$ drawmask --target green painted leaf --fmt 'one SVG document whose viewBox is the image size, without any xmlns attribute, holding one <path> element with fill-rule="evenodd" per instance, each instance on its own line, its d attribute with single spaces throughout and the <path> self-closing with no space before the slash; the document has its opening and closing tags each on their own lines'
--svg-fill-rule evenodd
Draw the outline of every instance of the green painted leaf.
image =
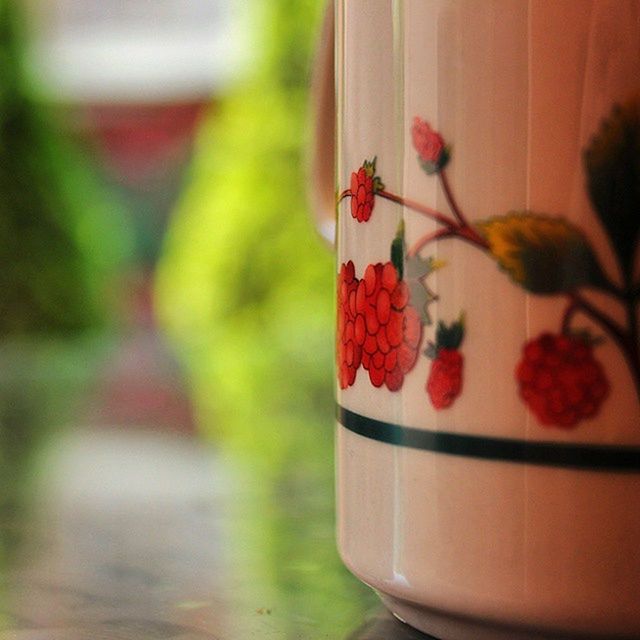
<svg viewBox="0 0 640 640">
<path fill-rule="evenodd" d="M 633 274 L 634 257 L 640 236 L 640 103 L 637 98 L 622 105 L 615 105 L 608 118 L 603 121 L 599 130 L 590 142 L 584 154 L 588 193 L 597 214 L 608 234 L 628 282 Z"/>
<path fill-rule="evenodd" d="M 405 238 L 404 229 L 404 222 L 402 219 L 398 226 L 397 232 L 391 245 L 390 254 L 390 259 L 397 271 L 399 280 L 403 279 L 404 273 Z"/>
<path fill-rule="evenodd" d="M 458 349 L 460 346 L 464 338 L 464 314 L 461 314 L 459 319 L 447 325 L 443 321 L 439 321 L 436 333 L 436 351 L 442 348 L 453 349 Z"/>
<path fill-rule="evenodd" d="M 538 294 L 548 295 L 571 291 L 584 286 L 600 287 L 605 282 L 605 278 L 587 239 L 579 229 L 563 219 L 529 212 L 512 212 L 504 216 L 499 216 L 477 224 L 489 243 L 489 251 L 500 267 L 519 285 L 528 291 Z"/>
</svg>

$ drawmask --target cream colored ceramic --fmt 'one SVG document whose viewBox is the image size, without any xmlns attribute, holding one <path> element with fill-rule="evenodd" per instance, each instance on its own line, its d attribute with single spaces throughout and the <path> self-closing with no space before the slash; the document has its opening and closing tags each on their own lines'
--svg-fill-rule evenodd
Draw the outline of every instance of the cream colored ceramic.
<svg viewBox="0 0 640 640">
<path fill-rule="evenodd" d="M 336 2 L 338 257 L 338 543 L 346 566 L 374 589 L 397 616 L 442 640 L 599 637 L 640 638 L 640 410 L 638 209 L 640 162 L 640 2 L 634 0 L 345 0 Z"/>
</svg>

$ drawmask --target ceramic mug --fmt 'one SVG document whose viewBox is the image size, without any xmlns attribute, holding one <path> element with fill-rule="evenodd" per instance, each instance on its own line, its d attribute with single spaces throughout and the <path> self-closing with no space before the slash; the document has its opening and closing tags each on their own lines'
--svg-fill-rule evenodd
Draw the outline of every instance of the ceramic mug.
<svg viewBox="0 0 640 640">
<path fill-rule="evenodd" d="M 338 544 L 346 566 L 375 590 L 398 617 L 443 640 L 562 638 L 640 638 L 640 1 L 626 0 L 340 0 L 335 3 L 337 117 L 337 456 Z M 325 120 L 316 161 L 325 167 L 331 148 Z M 335 193 L 326 183 L 315 188 Z"/>
</svg>

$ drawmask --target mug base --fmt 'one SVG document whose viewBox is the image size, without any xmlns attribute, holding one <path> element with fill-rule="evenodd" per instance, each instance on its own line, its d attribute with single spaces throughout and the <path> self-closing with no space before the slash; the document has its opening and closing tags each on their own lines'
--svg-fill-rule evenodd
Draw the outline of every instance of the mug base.
<svg viewBox="0 0 640 640">
<path fill-rule="evenodd" d="M 507 625 L 498 625 L 486 620 L 477 620 L 429 608 L 415 603 L 378 592 L 378 596 L 393 615 L 402 622 L 430 636 L 435 640 L 622 640 L 633 640 L 632 636 L 604 634 L 577 634 L 573 631 L 566 633 L 548 630 L 543 630 Z"/>
</svg>

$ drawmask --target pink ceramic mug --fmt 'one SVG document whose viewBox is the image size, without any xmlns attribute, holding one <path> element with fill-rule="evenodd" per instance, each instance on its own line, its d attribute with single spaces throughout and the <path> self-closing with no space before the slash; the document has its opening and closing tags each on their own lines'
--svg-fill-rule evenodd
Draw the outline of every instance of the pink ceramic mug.
<svg viewBox="0 0 640 640">
<path fill-rule="evenodd" d="M 627 0 L 338 0 L 335 5 L 337 116 L 337 415 L 338 539 L 341 555 L 351 571 L 376 590 L 395 615 L 441 639 L 640 638 L 640 1 Z M 324 128 L 318 159 L 331 150 Z"/>
</svg>

